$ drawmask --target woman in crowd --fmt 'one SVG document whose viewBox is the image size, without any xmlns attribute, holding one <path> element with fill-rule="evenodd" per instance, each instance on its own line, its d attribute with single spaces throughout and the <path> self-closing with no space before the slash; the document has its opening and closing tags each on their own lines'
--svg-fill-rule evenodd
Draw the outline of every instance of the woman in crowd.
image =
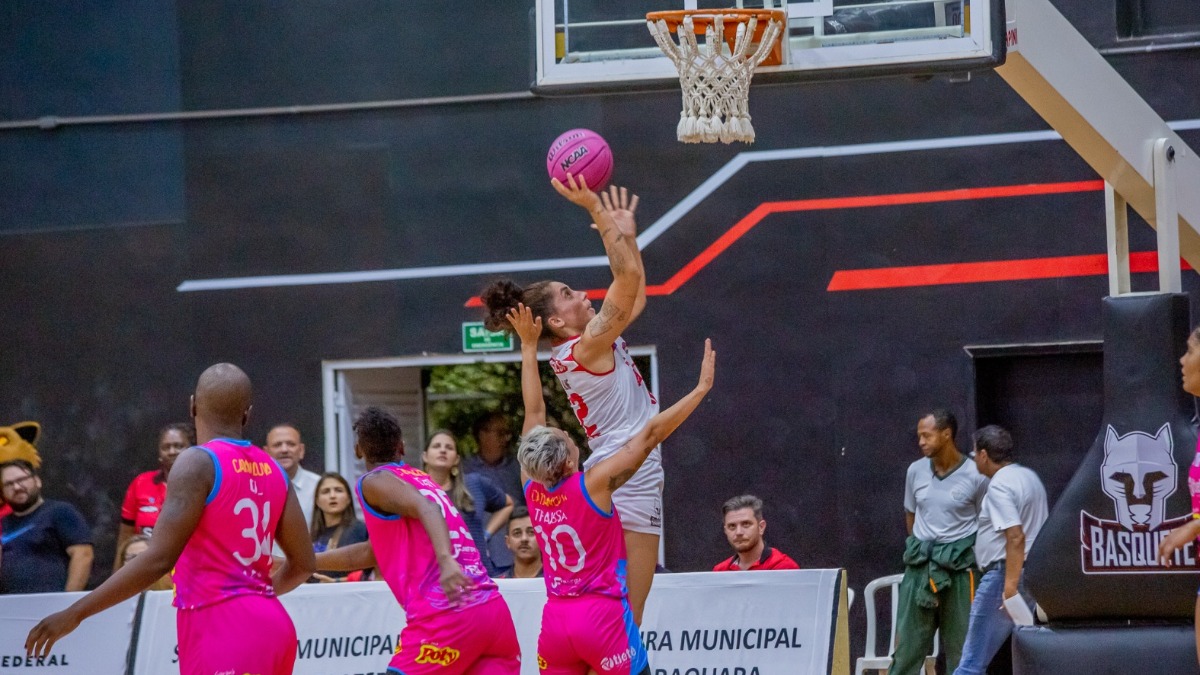
<svg viewBox="0 0 1200 675">
<path fill-rule="evenodd" d="M 127 539 L 117 549 L 117 561 L 114 567 L 114 573 L 134 558 L 147 550 L 149 546 L 149 535 L 135 534 Z M 164 576 L 147 588 L 147 590 L 173 590 L 173 585 L 169 574 Z"/>
<path fill-rule="evenodd" d="M 368 537 L 365 524 L 358 518 L 349 482 L 337 472 L 329 472 L 322 475 L 318 481 L 310 530 L 313 543 L 314 552 L 318 553 L 365 541 Z M 343 572 L 330 572 L 326 574 L 319 573 L 313 574 L 314 579 L 321 582 L 335 582 L 345 580 L 347 575 Z"/>
<path fill-rule="evenodd" d="M 487 543 L 493 535 L 504 527 L 514 506 L 514 500 L 488 478 L 480 473 L 464 474 L 461 469 L 456 437 L 447 430 L 438 430 L 431 435 L 422 456 L 423 469 L 444 491 L 461 514 L 481 555 L 482 560 L 489 576 L 496 576 L 499 572 L 488 553 Z M 485 511 L 493 514 L 484 521 Z"/>
<path fill-rule="evenodd" d="M 121 520 L 117 540 L 117 553 L 113 567 L 114 571 L 124 564 L 120 554 L 126 542 L 136 534 L 150 536 L 166 497 L 167 477 L 176 458 L 183 450 L 195 444 L 195 431 L 190 423 L 177 422 L 166 425 L 159 431 L 157 448 L 158 468 L 137 475 L 127 488 L 121 511 Z"/>
</svg>

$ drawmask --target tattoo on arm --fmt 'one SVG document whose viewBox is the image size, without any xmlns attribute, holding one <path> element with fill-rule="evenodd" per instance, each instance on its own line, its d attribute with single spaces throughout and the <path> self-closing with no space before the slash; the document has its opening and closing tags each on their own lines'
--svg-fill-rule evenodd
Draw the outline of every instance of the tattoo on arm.
<svg viewBox="0 0 1200 675">
<path fill-rule="evenodd" d="M 627 254 L 619 251 L 613 251 L 610 257 L 610 265 L 616 274 L 622 274 L 629 270 L 628 265 Z"/>
<path fill-rule="evenodd" d="M 623 485 L 635 474 L 635 470 L 631 469 L 627 469 L 611 477 L 608 483 L 608 491 L 614 491 Z"/>
<path fill-rule="evenodd" d="M 624 311 L 612 304 L 606 302 L 602 307 L 600 312 L 591 323 L 590 328 L 590 336 L 595 337 L 601 335 L 609 330 L 614 322 L 622 321 L 627 315 Z"/>
<path fill-rule="evenodd" d="M 615 227 L 611 227 L 601 232 L 601 239 L 608 245 L 617 245 L 625 239 L 624 235 Z M 611 237 L 608 235 L 615 235 Z"/>
</svg>

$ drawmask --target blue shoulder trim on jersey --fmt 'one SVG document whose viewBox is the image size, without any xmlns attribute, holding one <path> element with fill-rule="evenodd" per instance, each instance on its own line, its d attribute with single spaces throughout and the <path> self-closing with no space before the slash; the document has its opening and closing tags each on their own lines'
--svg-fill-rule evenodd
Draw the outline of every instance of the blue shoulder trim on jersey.
<svg viewBox="0 0 1200 675">
<path fill-rule="evenodd" d="M 613 514 L 611 507 L 607 513 L 599 507 L 592 499 L 586 485 L 585 472 L 579 472 L 580 480 L 580 488 L 582 493 L 590 506 L 601 516 L 607 518 L 611 518 Z M 630 671 L 634 673 L 638 671 Z"/>
<path fill-rule="evenodd" d="M 381 467 L 377 468 L 359 477 L 356 483 L 356 488 L 362 505 L 365 511 L 369 512 L 373 516 L 383 520 L 398 520 L 401 516 L 398 514 L 385 514 L 378 511 L 370 505 L 366 499 L 362 489 L 362 485 L 365 478 L 377 472 Z"/>
<path fill-rule="evenodd" d="M 290 478 L 286 472 L 277 461 L 267 453 L 273 463 L 279 471 L 285 483 L 285 502 L 287 492 L 291 487 L 291 483 Z"/>
<path fill-rule="evenodd" d="M 199 447 L 207 453 L 213 461 L 215 474 L 212 488 L 207 496 L 205 503 L 206 505 L 212 502 L 217 495 L 222 479 L 222 471 L 220 463 L 214 451 L 208 447 L 202 446 L 195 446 Z"/>
<path fill-rule="evenodd" d="M 213 439 L 239 446 L 248 447 L 253 444 L 248 440 L 227 438 L 228 437 L 219 437 Z"/>
</svg>

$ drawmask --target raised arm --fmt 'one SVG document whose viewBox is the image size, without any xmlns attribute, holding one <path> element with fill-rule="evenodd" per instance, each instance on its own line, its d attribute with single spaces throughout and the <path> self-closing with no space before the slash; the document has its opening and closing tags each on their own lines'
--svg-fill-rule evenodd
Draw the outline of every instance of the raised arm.
<svg viewBox="0 0 1200 675">
<path fill-rule="evenodd" d="M 633 319 L 640 295 L 644 300 L 645 278 L 636 249 L 636 240 L 632 241 L 621 231 L 613 217 L 613 211 L 618 210 L 607 192 L 602 197 L 589 190 L 582 179 L 578 182 L 568 173 L 568 186 L 554 180 L 551 184 L 567 199 L 588 210 L 594 221 L 594 227 L 602 238 L 613 279 L 600 310 L 590 321 L 575 348 L 574 357 L 579 363 L 590 370 L 605 372 L 612 369 L 614 362 L 612 344 Z"/>
<path fill-rule="evenodd" d="M 531 310 L 520 302 L 517 307 L 509 311 L 507 317 L 509 322 L 521 340 L 521 389 L 525 415 L 521 435 L 523 436 L 535 427 L 546 424 L 546 409 L 537 361 L 537 351 L 538 341 L 542 332 L 542 321 L 540 317 L 534 318 Z"/>
<path fill-rule="evenodd" d="M 646 304 L 645 277 L 645 270 L 637 240 L 637 230 L 636 221 L 634 216 L 639 200 L 638 195 L 630 195 L 625 187 L 612 186 L 608 192 L 600 195 L 603 204 L 621 233 L 635 261 L 642 279 L 633 308 L 630 324 L 640 316 Z"/>
<path fill-rule="evenodd" d="M 652 417 L 640 431 L 614 454 L 585 471 L 585 483 L 591 498 L 597 506 L 605 510 L 610 509 L 612 493 L 630 479 L 653 450 L 689 417 L 712 387 L 715 370 L 715 352 L 711 347 L 711 341 L 706 339 L 700 377 L 695 388 L 669 408 Z"/>
<path fill-rule="evenodd" d="M 95 590 L 77 601 L 66 609 L 46 617 L 30 631 L 26 641 L 27 655 L 46 657 L 55 643 L 73 630 L 85 619 L 136 595 L 172 569 L 201 518 L 207 496 L 213 485 L 215 474 L 212 462 L 206 453 L 198 448 L 190 448 L 178 456 L 169 475 L 166 500 L 155 527 L 155 535 L 150 540 L 147 550 L 122 567 Z"/>
<path fill-rule="evenodd" d="M 384 472 L 378 472 L 370 475 L 362 481 L 363 498 L 369 506 L 384 513 L 394 514 L 419 520 L 428 535 L 440 568 L 440 582 L 448 600 L 455 604 L 459 601 L 463 591 L 473 586 L 452 554 L 450 535 L 442 510 L 447 505 L 439 505 L 424 497 L 416 488 L 392 474 Z"/>
</svg>

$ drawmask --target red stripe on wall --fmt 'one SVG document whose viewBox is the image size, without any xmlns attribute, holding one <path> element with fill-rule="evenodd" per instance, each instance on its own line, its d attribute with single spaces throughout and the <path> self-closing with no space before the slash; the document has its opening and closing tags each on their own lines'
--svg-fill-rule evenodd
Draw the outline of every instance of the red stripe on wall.
<svg viewBox="0 0 1200 675">
<path fill-rule="evenodd" d="M 1105 188 L 1102 180 L 1091 180 L 1055 183 L 1015 185 L 922 192 L 811 199 L 762 203 L 733 226 L 663 283 L 647 286 L 647 296 L 671 295 L 748 232 L 770 215 L 780 213 L 906 205 L 984 199 L 1101 191 Z M 588 298 L 599 299 L 604 297 L 607 289 L 589 289 Z M 481 299 L 476 295 L 465 303 L 466 307 L 482 307 Z M 940 283 L 967 283 L 946 281 Z M 1038 277 L 1014 277 L 1019 278 L 1042 278 Z"/>
<path fill-rule="evenodd" d="M 840 270 L 834 273 L 826 291 L 854 291 L 923 286 L 1107 275 L 1107 254 L 933 265 L 854 270 Z M 1130 254 L 1130 273 L 1158 272 L 1157 252 L 1137 252 Z M 1188 269 L 1186 262 L 1181 261 L 1182 268 Z"/>
</svg>

